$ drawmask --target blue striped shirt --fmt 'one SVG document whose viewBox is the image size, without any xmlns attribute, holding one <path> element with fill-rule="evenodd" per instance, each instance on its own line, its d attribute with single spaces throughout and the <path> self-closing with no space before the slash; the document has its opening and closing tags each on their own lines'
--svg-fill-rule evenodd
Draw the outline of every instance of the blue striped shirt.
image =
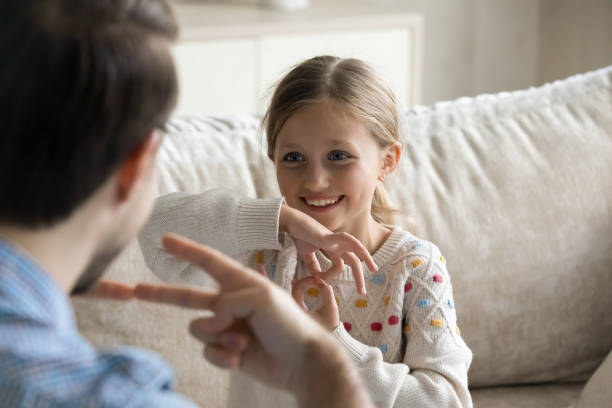
<svg viewBox="0 0 612 408">
<path fill-rule="evenodd" d="M 75 324 L 74 315 L 67 296 L 41 268 L 34 260 L 6 241 L 0 240 L 0 408 L 25 407 L 168 407 L 195 407 L 195 405 L 171 390 L 173 379 L 171 368 L 157 355 L 146 351 L 128 347 L 110 350 L 100 350 L 95 348 L 79 334 Z"/>
</svg>

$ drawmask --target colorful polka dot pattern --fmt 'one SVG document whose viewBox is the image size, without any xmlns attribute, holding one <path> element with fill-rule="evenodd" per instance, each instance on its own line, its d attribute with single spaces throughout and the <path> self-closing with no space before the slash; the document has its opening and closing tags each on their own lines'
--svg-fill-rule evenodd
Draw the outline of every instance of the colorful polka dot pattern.
<svg viewBox="0 0 612 408">
<path fill-rule="evenodd" d="M 421 299 L 417 304 L 417 306 L 422 308 L 427 307 L 429 307 L 431 305 L 431 301 L 428 299 Z"/>
<path fill-rule="evenodd" d="M 368 303 L 367 300 L 363 299 L 360 299 L 355 302 L 355 306 L 358 308 L 363 308 L 367 307 Z"/>
<path fill-rule="evenodd" d="M 312 296 L 313 297 L 318 297 L 319 295 L 319 289 L 314 287 L 312 287 L 307 290 L 308 295 Z"/>
<path fill-rule="evenodd" d="M 383 327 L 382 323 L 378 322 L 375 322 L 370 325 L 372 331 L 381 331 Z"/>
<path fill-rule="evenodd" d="M 377 333 L 376 336 L 380 336 L 387 327 L 397 326 L 401 324 L 400 329 L 406 336 L 412 332 L 413 326 L 406 321 L 407 316 L 402 317 L 397 314 L 387 314 L 385 318 L 378 317 L 379 320 L 370 321 L 369 325 L 370 333 Z M 439 301 L 433 291 L 430 297 L 417 298 L 415 306 L 422 309 L 426 309 L 431 307 Z M 443 328 L 445 325 L 444 317 L 439 315 L 428 318 L 423 322 L 433 328 Z M 373 299 L 358 298 L 354 300 L 354 308 L 365 310 L 364 309 L 378 306 L 372 303 Z M 389 277 L 382 274 L 377 274 L 370 277 L 371 284 L 380 286 L 384 285 L 387 281 L 391 282 Z M 435 287 L 442 288 L 445 286 L 437 286 L 445 281 L 444 275 L 439 272 L 429 276 L 429 282 L 433 282 L 432 290 Z M 415 289 L 415 283 L 424 284 L 426 283 L 418 278 L 414 284 L 416 278 L 411 278 L 403 284 L 404 293 L 407 293 Z M 417 268 L 425 264 L 425 259 L 421 258 L 411 259 L 410 264 L 413 268 Z M 393 293 L 387 292 L 381 299 L 385 307 L 389 307 Z M 353 328 L 352 322 L 343 321 L 343 325 L 346 331 L 350 333 Z M 450 309 L 454 309 L 454 305 L 452 299 L 448 299 L 441 305 L 446 306 Z M 388 344 L 379 344 L 377 347 L 384 353 L 388 353 L 389 349 Z M 309 288 L 308 294 L 315 297 L 319 295 L 319 290 L 316 288 Z M 423 246 L 419 243 L 413 244 L 413 249 Z M 445 258 L 440 255 L 440 262 L 446 264 Z M 459 328 L 455 327 L 456 334 L 460 334 Z M 424 310 L 425 314 L 429 315 L 429 310 Z M 337 297 L 335 301 L 339 304 Z M 376 344 L 369 343 L 373 346 Z M 437 329 L 436 332 L 441 333 Z"/>
<path fill-rule="evenodd" d="M 377 285 L 383 285 L 384 283 L 384 276 L 382 275 L 376 275 L 372 278 L 372 282 Z"/>
<path fill-rule="evenodd" d="M 440 319 L 432 319 L 430 323 L 431 326 L 438 327 L 443 327 L 443 321 Z"/>
</svg>

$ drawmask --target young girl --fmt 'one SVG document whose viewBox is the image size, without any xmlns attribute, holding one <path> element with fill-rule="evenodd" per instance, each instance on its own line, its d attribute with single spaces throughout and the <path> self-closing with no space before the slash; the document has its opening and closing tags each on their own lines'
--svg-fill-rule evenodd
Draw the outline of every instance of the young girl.
<svg viewBox="0 0 612 408">
<path fill-rule="evenodd" d="M 289 206 L 310 216 L 331 231 L 348 233 L 360 240 L 371 254 L 378 268 L 364 268 L 365 291 L 356 289 L 355 261 L 349 256 L 341 257 L 324 249 L 315 253 L 323 273 L 313 278 L 305 264 L 298 260 L 297 249 L 290 238 L 283 238 L 282 248 L 262 245 L 258 249 L 273 249 L 247 252 L 243 258 L 248 265 L 265 271 L 272 280 L 294 294 L 297 301 L 336 336 L 356 363 L 375 403 L 381 407 L 469 407 L 473 404 L 467 387 L 467 372 L 473 355 L 460 336 L 450 282 L 444 259 L 437 247 L 394 225 L 396 212 L 388 205 L 382 182 L 396 167 L 401 155 L 398 112 L 394 95 L 372 69 L 360 60 L 321 56 L 304 61 L 287 74 L 277 86 L 264 120 L 269 158 L 274 162 L 280 191 Z M 162 205 L 156 209 L 150 223 L 155 228 L 147 234 L 153 238 L 141 240 L 141 245 L 152 270 L 167 279 L 175 280 L 181 276 L 181 267 L 162 255 L 147 254 L 147 248 L 158 242 L 162 231 L 179 232 L 198 240 L 197 225 L 182 226 L 168 222 L 167 213 L 194 206 L 188 195 L 171 205 Z M 251 407 L 286 406 L 295 405 L 289 397 L 252 382 L 239 375 L 233 375 L 229 398 L 229 406 Z M 331 286 L 321 284 L 318 278 L 324 278 Z M 353 267 L 344 264 L 347 259 L 352 261 Z M 228 245 L 226 252 L 237 252 Z"/>
</svg>

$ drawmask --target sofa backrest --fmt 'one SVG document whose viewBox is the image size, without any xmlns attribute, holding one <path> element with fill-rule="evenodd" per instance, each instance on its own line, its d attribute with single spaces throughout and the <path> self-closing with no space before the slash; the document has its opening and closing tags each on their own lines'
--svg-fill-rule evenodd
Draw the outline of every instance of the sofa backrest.
<svg viewBox="0 0 612 408">
<path fill-rule="evenodd" d="M 612 349 L 612 179 L 612 67 L 527 90 L 461 99 L 407 112 L 404 132 L 406 147 L 400 167 L 389 187 L 400 208 L 421 221 L 422 236 L 438 244 L 446 257 L 454 287 L 460 327 L 475 356 L 469 378 L 472 385 L 508 384 L 586 378 Z"/>
<path fill-rule="evenodd" d="M 475 355 L 469 378 L 472 386 L 586 379 L 612 348 L 612 159 L 612 67 L 523 91 L 467 98 L 406 111 L 403 136 L 406 147 L 399 168 L 386 184 L 398 208 L 418 221 L 421 236 L 436 243 L 445 254 L 452 280 L 462 334 Z M 197 192 L 216 187 L 232 188 L 248 196 L 268 197 L 278 195 L 272 163 L 266 158 L 257 117 L 241 116 L 230 118 L 174 118 L 169 125 L 170 131 L 159 154 L 160 192 L 183 191 Z M 206 406 L 221 406 L 226 376 L 192 357 L 198 354 L 199 345 L 187 336 L 186 321 L 194 313 L 135 303 L 128 306 L 77 301 L 75 305 L 81 331 L 97 345 L 131 344 L 152 348 L 162 353 L 176 368 L 180 390 Z M 109 276 L 131 282 L 155 279 L 146 268 L 136 245 L 130 246 L 111 268 Z"/>
</svg>

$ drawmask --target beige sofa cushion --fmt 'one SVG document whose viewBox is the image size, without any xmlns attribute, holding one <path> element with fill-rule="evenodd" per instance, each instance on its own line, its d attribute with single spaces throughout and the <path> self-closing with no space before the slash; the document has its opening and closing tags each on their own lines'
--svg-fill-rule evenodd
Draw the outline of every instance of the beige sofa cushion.
<svg viewBox="0 0 612 408">
<path fill-rule="evenodd" d="M 612 353 L 611 351 L 606 359 L 596 371 L 586 384 L 578 402 L 577 408 L 599 408 L 608 406 L 612 406 Z"/>
</svg>

